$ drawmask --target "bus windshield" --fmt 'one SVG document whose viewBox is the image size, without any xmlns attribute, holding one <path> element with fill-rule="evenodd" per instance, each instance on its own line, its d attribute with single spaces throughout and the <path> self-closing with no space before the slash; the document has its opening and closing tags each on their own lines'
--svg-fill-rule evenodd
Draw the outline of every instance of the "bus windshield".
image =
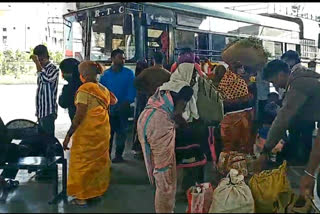
<svg viewBox="0 0 320 214">
<path fill-rule="evenodd" d="M 114 50 L 118 48 L 124 51 L 126 60 L 130 61 L 134 59 L 135 55 L 135 44 L 134 27 L 132 26 L 130 34 L 123 31 L 125 30 L 123 25 L 124 21 L 124 14 L 110 14 L 112 15 L 101 17 L 97 17 L 92 19 L 91 37 L 90 60 L 99 61 L 111 61 L 111 54 L 112 50 Z M 133 22 L 133 15 L 132 17 L 132 24 Z"/>
</svg>

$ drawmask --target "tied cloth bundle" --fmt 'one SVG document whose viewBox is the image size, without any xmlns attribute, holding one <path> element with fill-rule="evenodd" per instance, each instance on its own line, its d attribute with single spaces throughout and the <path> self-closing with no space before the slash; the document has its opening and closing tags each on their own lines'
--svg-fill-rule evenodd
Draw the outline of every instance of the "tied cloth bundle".
<svg viewBox="0 0 320 214">
<path fill-rule="evenodd" d="M 268 56 L 270 56 L 270 54 L 267 50 L 266 51 L 262 45 L 262 41 L 259 39 L 254 37 L 250 37 L 248 38 L 240 39 L 230 42 L 227 46 L 222 53 L 222 59 L 228 64 L 232 64 L 237 61 L 241 62 L 242 65 L 255 68 L 262 68 L 267 62 Z"/>
</svg>

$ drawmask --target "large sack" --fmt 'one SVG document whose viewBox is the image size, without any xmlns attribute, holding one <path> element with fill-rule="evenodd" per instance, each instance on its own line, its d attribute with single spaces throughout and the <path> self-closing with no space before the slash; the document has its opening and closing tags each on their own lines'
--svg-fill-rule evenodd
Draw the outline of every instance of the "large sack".
<svg viewBox="0 0 320 214">
<path fill-rule="evenodd" d="M 223 101 L 221 96 L 216 87 L 209 80 L 202 77 L 199 77 L 198 84 L 198 91 L 197 106 L 199 115 L 202 120 L 209 123 L 216 122 L 220 122 L 223 118 L 224 114 Z"/>
<path fill-rule="evenodd" d="M 214 190 L 212 202 L 209 213 L 254 213 L 254 202 L 252 194 L 249 187 L 245 184 L 243 175 L 239 175 L 237 170 L 231 169 L 229 174 L 227 178 L 222 179 L 216 189 Z"/>
<path fill-rule="evenodd" d="M 213 193 L 213 188 L 211 184 L 209 183 L 205 183 L 190 187 L 187 192 L 188 206 L 187 214 L 188 213 L 208 213 L 212 201 Z"/>
<path fill-rule="evenodd" d="M 280 194 L 284 195 L 291 194 L 292 190 L 288 179 L 286 174 L 287 170 L 287 165 L 285 160 L 282 165 L 278 169 L 261 171 L 261 173 L 253 175 L 249 182 L 249 185 L 253 195 L 255 202 L 256 213 L 275 213 L 277 209 L 274 205 L 278 200 Z"/>
<path fill-rule="evenodd" d="M 236 62 L 240 62 L 242 65 L 251 67 L 260 68 L 264 66 L 267 62 L 268 57 L 267 52 L 266 52 L 261 44 L 259 44 L 259 40 L 254 38 L 244 38 L 246 39 L 241 39 L 233 43 L 226 48 L 222 53 L 222 60 L 229 64 L 232 64 Z"/>
</svg>

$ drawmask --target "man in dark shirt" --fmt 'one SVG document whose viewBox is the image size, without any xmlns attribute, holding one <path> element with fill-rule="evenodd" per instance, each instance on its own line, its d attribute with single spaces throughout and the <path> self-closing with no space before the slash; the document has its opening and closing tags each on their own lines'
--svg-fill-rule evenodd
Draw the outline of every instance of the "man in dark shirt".
<svg viewBox="0 0 320 214">
<path fill-rule="evenodd" d="M 136 78 L 134 82 L 134 84 L 137 90 L 146 92 L 150 96 L 149 97 L 155 93 L 158 87 L 159 87 L 164 83 L 169 81 L 171 76 L 170 72 L 163 67 L 163 54 L 160 52 L 156 52 L 154 55 L 154 66 L 151 67 L 143 70 Z"/>
<path fill-rule="evenodd" d="M 141 113 L 144 109 L 147 103 L 149 97 L 153 95 L 156 91 L 158 87 L 159 87 L 165 82 L 169 81 L 171 75 L 169 71 L 163 68 L 163 64 L 164 58 L 163 54 L 160 52 L 156 52 L 153 57 L 153 66 L 149 68 L 144 69 L 141 73 L 137 75 L 135 79 L 134 84 L 138 92 L 137 99 L 141 99 L 137 103 L 135 117 L 135 123 L 133 128 L 134 130 L 134 137 L 133 150 L 136 152 L 135 157 L 139 157 L 139 154 L 142 155 L 141 147 L 137 136 L 136 129 L 136 123 Z"/>
</svg>

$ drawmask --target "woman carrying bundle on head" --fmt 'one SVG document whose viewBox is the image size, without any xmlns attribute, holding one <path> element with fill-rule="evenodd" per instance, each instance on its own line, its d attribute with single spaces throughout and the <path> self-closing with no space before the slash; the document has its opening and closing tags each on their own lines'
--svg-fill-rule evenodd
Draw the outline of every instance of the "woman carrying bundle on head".
<svg viewBox="0 0 320 214">
<path fill-rule="evenodd" d="M 224 160 L 228 159 L 230 152 L 238 152 L 247 155 L 253 155 L 253 147 L 255 140 L 255 136 L 253 128 L 254 116 L 254 107 L 255 103 L 254 98 L 254 90 L 251 90 L 252 78 L 250 76 L 253 71 L 259 71 L 267 61 L 267 53 L 263 48 L 259 40 L 252 38 L 236 40 L 228 45 L 226 49 L 222 52 L 222 58 L 229 66 L 219 84 L 218 89 L 222 93 L 224 101 L 224 109 L 225 115 L 220 124 L 221 126 L 221 137 L 223 145 L 222 153 L 219 158 L 219 166 L 223 168 Z M 247 176 L 247 171 L 245 170 L 243 175 Z M 227 173 L 228 169 L 224 172 Z"/>
<path fill-rule="evenodd" d="M 98 83 L 97 79 L 97 75 L 102 73 L 102 66 L 96 62 L 88 61 L 84 61 L 79 66 L 80 78 L 83 83 L 79 88 L 75 97 L 76 113 L 71 126 L 67 134 L 63 143 L 64 150 L 67 150 L 72 135 L 72 144 L 70 157 L 67 190 L 68 195 L 76 198 L 72 202 L 76 205 L 85 206 L 88 199 L 94 198 L 103 195 L 108 188 L 110 179 L 110 167 L 111 163 L 109 154 L 110 136 L 110 127 L 108 110 L 110 105 L 114 105 L 117 101 L 116 97 L 105 87 Z"/>
</svg>

